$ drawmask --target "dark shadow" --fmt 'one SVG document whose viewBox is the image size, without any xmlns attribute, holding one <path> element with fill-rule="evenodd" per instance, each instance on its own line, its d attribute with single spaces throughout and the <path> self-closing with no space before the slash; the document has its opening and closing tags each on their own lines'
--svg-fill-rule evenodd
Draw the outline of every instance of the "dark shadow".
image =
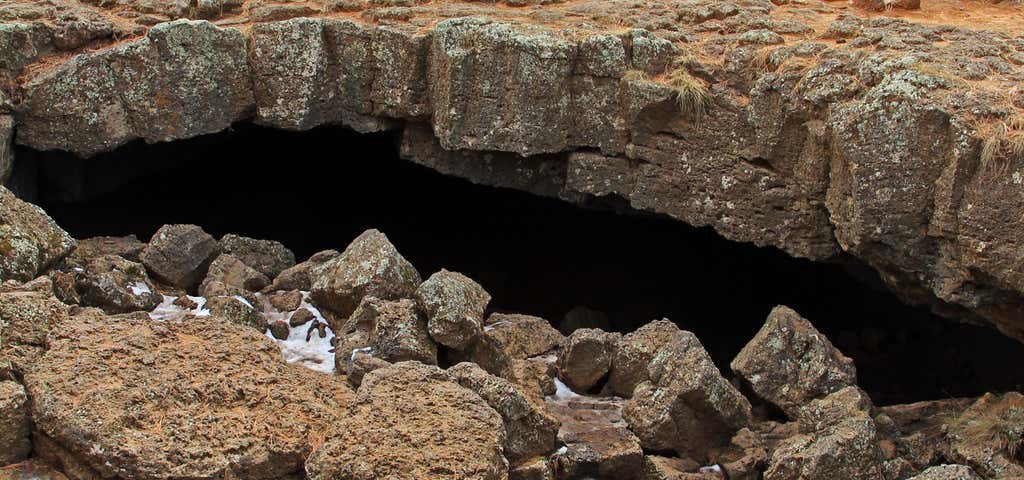
<svg viewBox="0 0 1024 480">
<path fill-rule="evenodd" d="M 163 223 L 196 223 L 217 237 L 228 232 L 279 240 L 294 250 L 300 259 L 324 248 L 341 249 L 363 229 L 382 229 L 425 277 L 442 267 L 463 272 L 481 283 L 493 296 L 492 308 L 540 315 L 556 323 L 575 305 L 606 313 L 616 330 L 629 331 L 655 318 L 668 317 L 699 336 L 722 370 L 759 328 L 773 306 L 784 303 L 802 313 L 857 362 L 861 384 L 879 404 L 969 395 L 1020 388 L 1024 383 L 1024 346 L 991 330 L 954 323 L 900 303 L 892 294 L 855 279 L 841 266 L 794 259 L 779 251 L 724 240 L 708 229 L 696 229 L 675 221 L 586 209 L 517 192 L 477 186 L 399 160 L 392 135 L 360 135 L 340 128 L 322 128 L 298 134 L 239 124 L 230 132 L 184 141 L 154 145 L 136 143 L 85 161 L 63 153 L 42 153 L 18 149 L 19 161 L 38 162 L 39 204 L 76 237 L 135 234 L 145 241 Z"/>
</svg>

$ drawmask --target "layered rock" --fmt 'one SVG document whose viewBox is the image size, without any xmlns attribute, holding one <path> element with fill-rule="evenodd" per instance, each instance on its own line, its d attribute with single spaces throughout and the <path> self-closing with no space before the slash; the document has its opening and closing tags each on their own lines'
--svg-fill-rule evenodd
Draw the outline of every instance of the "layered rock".
<svg viewBox="0 0 1024 480">
<path fill-rule="evenodd" d="M 501 416 L 476 394 L 454 382 L 442 369 L 414 362 L 403 362 L 366 374 L 350 408 L 327 436 L 325 441 L 309 458 L 306 464 L 306 475 L 310 480 L 391 478 L 435 478 L 441 480 L 467 479 L 496 480 L 507 478 L 509 465 L 501 453 L 507 440 Z"/>
<path fill-rule="evenodd" d="M 233 476 L 258 479 L 278 478 L 301 471 L 304 461 L 328 427 L 338 421 L 353 396 L 343 380 L 283 363 L 277 347 L 258 332 L 234 326 L 216 317 L 194 318 L 184 322 L 162 322 L 124 317 L 115 319 L 98 315 L 77 317 L 49 336 L 49 349 L 25 378 L 36 428 L 55 446 L 47 450 L 95 476 L 76 475 L 76 478 L 218 478 Z"/>
</svg>

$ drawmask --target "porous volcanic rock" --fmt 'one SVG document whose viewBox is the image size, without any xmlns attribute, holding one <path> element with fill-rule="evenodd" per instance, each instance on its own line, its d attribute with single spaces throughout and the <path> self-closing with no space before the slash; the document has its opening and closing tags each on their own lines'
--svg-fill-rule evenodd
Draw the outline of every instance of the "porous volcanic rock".
<svg viewBox="0 0 1024 480">
<path fill-rule="evenodd" d="M 15 372 L 23 372 L 28 370 L 44 349 L 47 335 L 59 325 L 63 324 L 68 318 L 68 307 L 54 297 L 48 287 L 44 293 L 36 290 L 0 292 L 0 357 L 6 356 Z M 49 287 L 49 282 L 45 281 L 42 286 Z"/>
<path fill-rule="evenodd" d="M 627 427 L 622 416 L 623 399 L 615 397 L 589 397 L 576 394 L 563 388 L 556 394 L 545 399 L 548 409 L 562 424 L 558 434 L 558 441 L 565 445 L 550 456 L 555 478 L 585 478 L 589 477 L 625 479 L 636 478 L 642 471 L 644 456 L 639 439 Z"/>
<path fill-rule="evenodd" d="M 331 310 L 342 317 L 348 317 L 356 308 L 364 297 L 371 296 L 386 300 L 393 300 L 403 298 L 411 298 L 422 281 L 416 269 L 401 255 L 384 234 L 371 228 L 354 239 L 341 255 L 318 266 L 310 273 L 313 280 L 311 288 L 312 299 L 317 306 Z"/>
<path fill-rule="evenodd" d="M 25 378 L 25 385 L 32 399 L 32 415 L 37 428 L 77 460 L 103 477 L 150 479 L 183 478 L 235 478 L 275 479 L 300 471 L 304 461 L 328 427 L 338 421 L 353 396 L 343 379 L 284 364 L 278 348 L 261 333 L 236 326 L 215 317 L 193 318 L 183 322 L 157 322 L 147 319 L 120 318 L 115 320 L 99 315 L 81 316 L 50 335 L 48 352 Z"/>
<path fill-rule="evenodd" d="M 159 305 L 162 298 L 149 278 L 143 265 L 126 259 L 117 255 L 108 254 L 92 258 L 84 267 L 73 268 L 68 272 L 62 273 L 71 277 L 72 289 L 56 288 L 56 292 L 62 295 L 61 299 L 67 303 L 98 307 L 111 314 L 124 313 L 134 311 L 149 311 Z M 53 272 L 54 284 L 59 284 L 61 273 Z"/>
<path fill-rule="evenodd" d="M 223 290 L 230 289 L 236 289 L 240 292 L 255 292 L 265 287 L 271 282 L 266 276 L 248 265 L 233 255 L 222 253 L 215 258 L 208 268 L 208 272 L 199 287 L 199 294 L 205 296 L 210 296 L 210 292 L 214 283 L 220 283 L 219 289 Z"/>
<path fill-rule="evenodd" d="M 660 348 L 680 338 L 682 331 L 672 322 L 666 319 L 651 322 L 624 336 L 614 352 L 608 384 L 611 391 L 617 395 L 628 398 L 638 384 L 649 379 L 648 368 L 655 355 Z"/>
<path fill-rule="evenodd" d="M 566 339 L 559 331 L 552 327 L 547 320 L 529 315 L 494 313 L 488 317 L 483 331 L 463 352 L 466 360 L 471 361 L 490 373 L 505 377 L 514 360 L 530 358 L 548 353 L 561 346 Z"/>
<path fill-rule="evenodd" d="M 10 279 L 22 281 L 29 281 L 41 273 L 48 267 L 68 254 L 77 243 L 64 231 L 40 208 L 19 199 L 5 187 L 0 184 L 0 281 Z"/>
<path fill-rule="evenodd" d="M 222 320 L 238 325 L 251 327 L 262 333 L 267 328 L 267 324 L 264 318 L 256 308 L 254 302 L 239 295 L 223 296 L 215 296 L 208 299 L 204 306 L 205 309 L 209 310 L 210 314 Z"/>
<path fill-rule="evenodd" d="M 326 262 L 340 255 L 340 252 L 333 250 L 324 250 L 313 255 L 306 261 L 299 263 L 280 272 L 274 279 L 272 285 L 268 288 L 272 290 L 297 290 L 306 291 L 310 290 L 312 283 L 310 276 L 310 272 L 313 268 Z"/>
<path fill-rule="evenodd" d="M 95 258 L 106 255 L 116 255 L 133 262 L 141 263 L 141 255 L 147 244 L 142 242 L 134 235 L 122 237 L 114 237 L 106 236 L 92 237 L 78 240 L 75 249 L 68 254 L 61 263 L 63 266 L 84 268 Z"/>
<path fill-rule="evenodd" d="M 683 331 L 679 338 L 658 351 L 649 367 L 650 380 L 639 384 L 623 410 L 623 416 L 646 449 L 659 451 L 674 450 L 681 455 L 700 460 L 706 457 L 710 449 L 727 444 L 736 431 L 749 425 L 752 419 L 750 403 L 720 373 L 699 341 L 692 333 Z"/>
<path fill-rule="evenodd" d="M 0 480 L 67 480 L 66 476 L 45 463 L 39 461 L 35 459 L 31 459 L 26 461 L 0 468 Z"/>
<path fill-rule="evenodd" d="M 31 423 L 28 408 L 28 400 L 24 387 L 20 384 L 13 381 L 0 381 L 0 466 L 16 463 L 27 458 L 32 446 L 29 437 Z"/>
<path fill-rule="evenodd" d="M 372 317 L 372 332 L 370 338 L 375 356 L 390 362 L 397 362 L 413 360 L 428 364 L 437 364 L 437 346 L 428 333 L 427 320 L 417 309 L 415 304 L 410 298 L 394 301 L 381 300 L 367 296 L 361 306 L 365 305 L 365 313 Z"/>
<path fill-rule="evenodd" d="M 513 466 L 532 457 L 543 455 L 553 450 L 560 422 L 549 414 L 541 403 L 536 403 L 511 382 L 486 372 L 474 364 L 468 362 L 464 362 L 448 368 L 447 373 L 458 383 L 476 393 L 501 415 L 505 426 L 506 434 L 505 456 Z"/>
<path fill-rule="evenodd" d="M 982 480 L 970 467 L 962 465 L 941 465 L 928 468 L 917 475 L 910 478 L 909 480 Z"/>
<path fill-rule="evenodd" d="M 415 293 L 417 305 L 428 315 L 428 327 L 432 338 L 439 343 L 452 348 L 462 349 L 482 331 L 484 310 L 492 297 L 476 282 L 462 274 L 443 269 L 431 276 L 418 287 Z"/>
<path fill-rule="evenodd" d="M 142 262 L 155 279 L 185 290 L 191 290 L 205 277 L 207 268 L 217 255 L 219 250 L 216 240 L 197 225 L 164 225 L 155 233 L 142 253 Z"/>
<path fill-rule="evenodd" d="M 272 279 L 285 270 L 295 265 L 295 255 L 289 249 L 279 242 L 271 240 L 257 239 L 231 234 L 226 234 L 219 241 L 219 245 L 222 252 L 231 255 L 268 278 Z"/>
<path fill-rule="evenodd" d="M 820 398 L 846 387 L 856 385 L 856 369 L 852 360 L 844 355 L 808 321 L 787 306 L 777 306 L 771 311 L 766 322 L 755 336 L 732 361 L 731 368 L 747 382 L 755 393 L 779 407 L 794 419 L 799 408 L 812 399 Z"/>
<path fill-rule="evenodd" d="M 456 383 L 441 369 L 416 362 L 401 362 L 366 374 L 349 409 L 326 436 L 326 440 L 309 458 L 306 464 L 306 475 L 311 480 L 365 480 L 382 478 L 456 480 L 463 479 L 498 480 L 508 478 L 508 465 L 502 453 L 506 438 L 501 416 L 476 394 Z"/>
<path fill-rule="evenodd" d="M 559 378 L 575 391 L 584 392 L 588 391 L 607 375 L 611 369 L 613 356 L 622 338 L 621 334 L 613 332 L 606 332 L 596 329 L 578 329 L 568 337 L 558 357 L 558 372 Z"/>
</svg>

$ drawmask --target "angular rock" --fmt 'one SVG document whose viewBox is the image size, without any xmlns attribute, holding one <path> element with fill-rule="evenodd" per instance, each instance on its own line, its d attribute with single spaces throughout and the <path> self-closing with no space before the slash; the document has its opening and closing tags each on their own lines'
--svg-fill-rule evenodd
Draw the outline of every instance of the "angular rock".
<svg viewBox="0 0 1024 480">
<path fill-rule="evenodd" d="M 300 471 L 315 438 L 320 438 L 329 426 L 338 421 L 353 395 L 340 378 L 285 364 L 276 345 L 259 332 L 237 327 L 214 317 L 194 318 L 186 322 L 154 322 L 148 319 L 121 318 L 115 321 L 103 316 L 81 316 L 50 337 L 48 352 L 25 378 L 25 386 L 33 400 L 31 408 L 36 427 L 80 463 L 104 478 L 233 478 L 276 479 Z"/>
<path fill-rule="evenodd" d="M 40 208 L 17 198 L 7 188 L 0 185 L 0 281 L 11 279 L 22 281 L 29 281 L 69 253 L 77 243 L 64 231 Z"/>
<path fill-rule="evenodd" d="M 778 480 L 798 478 L 810 480 L 826 480 L 840 478 L 855 480 L 882 479 L 882 456 L 877 443 L 877 433 L 875 423 L 869 415 L 870 400 L 855 387 L 848 387 L 821 399 L 814 400 L 800 410 L 802 432 L 779 443 L 772 455 L 769 466 L 764 475 L 765 480 Z"/>
<path fill-rule="evenodd" d="M 203 307 L 209 311 L 211 316 L 219 318 L 232 324 L 251 327 L 261 332 L 267 330 L 267 325 L 266 321 L 250 300 L 238 295 L 231 296 L 217 296 L 209 298 Z"/>
<path fill-rule="evenodd" d="M 418 306 L 427 315 L 429 332 L 432 338 L 440 344 L 457 349 L 463 349 L 478 335 L 482 332 L 484 310 L 492 297 L 478 284 L 471 279 L 459 273 L 443 269 L 431 276 L 416 289 L 415 298 Z"/>
<path fill-rule="evenodd" d="M 549 464 L 546 458 L 538 458 L 514 467 L 509 470 L 509 480 L 554 480 L 553 473 Z"/>
<path fill-rule="evenodd" d="M 575 391 L 584 392 L 588 391 L 607 375 L 611 369 L 612 359 L 622 338 L 622 334 L 606 332 L 596 329 L 578 329 L 569 336 L 559 355 L 558 366 L 558 377 Z"/>
<path fill-rule="evenodd" d="M 150 281 L 142 264 L 130 261 L 117 255 L 103 255 L 91 259 L 84 268 L 74 268 L 70 274 L 73 279 L 73 293 L 61 288 L 63 295 L 62 300 L 68 302 L 68 294 L 81 305 L 98 307 L 110 314 L 124 313 L 134 311 L 150 311 L 162 302 L 162 298 Z M 55 286 L 60 275 L 54 275 Z"/>
<path fill-rule="evenodd" d="M 191 290 L 203 279 L 210 264 L 218 254 L 218 246 L 216 240 L 197 225 L 165 225 L 156 232 L 142 253 L 142 262 L 153 277 L 160 281 L 185 290 Z"/>
<path fill-rule="evenodd" d="M 356 350 L 350 356 L 347 362 L 347 380 L 354 389 L 360 386 L 365 375 L 375 370 L 388 367 L 391 363 L 373 356 L 365 352 Z"/>
<path fill-rule="evenodd" d="M 548 321 L 542 318 L 527 315 L 495 313 L 489 316 L 483 331 L 467 348 L 464 353 L 466 360 L 474 362 L 486 371 L 499 376 L 505 377 L 514 360 L 528 358 L 548 353 L 557 348 L 565 341 L 565 337 L 550 325 Z"/>
<path fill-rule="evenodd" d="M 0 292 L 0 357 L 6 356 L 11 368 L 16 372 L 25 372 L 32 366 L 44 348 L 47 335 L 59 325 L 63 324 L 68 318 L 67 306 L 55 298 L 51 292 L 26 291 Z"/>
<path fill-rule="evenodd" d="M 283 311 L 294 311 L 299 308 L 303 299 L 302 293 L 298 290 L 291 290 L 270 296 L 269 301 L 271 305 L 278 310 Z"/>
<path fill-rule="evenodd" d="M 270 284 L 270 280 L 263 274 L 248 265 L 233 255 L 222 253 L 215 258 L 210 264 L 205 278 L 198 289 L 201 296 L 211 296 L 208 290 L 214 282 L 218 282 L 225 287 L 238 289 L 251 292 L 257 291 Z"/>
<path fill-rule="evenodd" d="M 969 466 L 981 475 L 996 478 L 1024 477 L 1024 467 L 1019 457 L 1015 457 L 1014 453 L 1019 454 L 1024 441 L 1024 394 L 1017 392 L 1009 392 L 1001 395 L 987 394 L 980 398 L 949 423 L 947 432 L 950 442 L 948 457 L 956 462 Z"/>
<path fill-rule="evenodd" d="M 346 480 L 388 478 L 454 480 L 466 479 L 495 480 L 507 478 L 509 467 L 501 452 L 505 442 L 505 432 L 501 417 L 478 395 L 452 381 L 442 369 L 414 362 L 403 362 L 367 373 L 349 410 L 336 424 L 321 447 L 315 450 L 306 463 L 306 473 L 309 480 Z"/>
<path fill-rule="evenodd" d="M 910 478 L 909 480 L 982 480 L 970 467 L 962 465 L 941 465 L 928 468 L 917 475 Z"/>
<path fill-rule="evenodd" d="M 777 406 L 793 419 L 800 407 L 813 399 L 823 397 L 848 386 L 856 385 L 856 369 L 852 360 L 844 355 L 805 319 L 788 307 L 778 306 L 773 309 L 763 327 L 732 362 L 731 368 L 747 382 L 755 393 Z"/>
<path fill-rule="evenodd" d="M 146 245 L 133 235 L 122 237 L 108 237 L 104 236 L 94 237 L 78 240 L 75 248 L 62 262 L 63 266 L 84 268 L 95 258 L 106 255 L 115 255 L 136 263 L 141 263 L 141 255 Z"/>
<path fill-rule="evenodd" d="M 749 401 L 724 379 L 697 338 L 692 333 L 683 331 L 680 338 L 661 348 L 656 354 L 649 368 L 650 380 L 639 384 L 623 410 L 623 416 L 647 450 L 674 450 L 681 455 L 700 460 L 705 459 L 710 449 L 727 444 L 736 431 L 751 423 L 751 407 Z"/>
<path fill-rule="evenodd" d="M 611 371 L 608 382 L 608 388 L 617 395 L 627 398 L 631 396 L 637 384 L 649 380 L 648 367 L 660 348 L 681 338 L 682 332 L 674 323 L 667 319 L 650 322 L 635 331 L 625 335 L 615 350 L 612 360 Z"/>
<path fill-rule="evenodd" d="M 626 426 L 622 416 L 622 400 L 614 397 L 584 397 L 565 390 L 546 399 L 548 409 L 563 424 L 558 433 L 558 440 L 565 445 L 552 455 L 551 462 L 556 478 L 585 478 L 589 477 L 625 479 L 636 478 L 642 471 L 644 457 L 639 440 Z"/>
<path fill-rule="evenodd" d="M 13 143 L 14 129 L 14 119 L 9 115 L 0 115 L 0 186 L 5 185 L 10 177 L 13 169 L 14 159 Z M 0 104 L 2 104 L 4 99 L 2 94 L 0 94 Z"/>
<path fill-rule="evenodd" d="M 306 291 L 310 290 L 312 283 L 310 272 L 314 267 L 322 264 L 340 255 L 340 252 L 333 250 L 325 250 L 315 254 L 306 261 L 295 265 L 284 270 L 275 277 L 272 284 L 269 288 L 271 290 L 295 290 Z"/>
<path fill-rule="evenodd" d="M 447 373 L 460 384 L 476 393 L 502 416 L 506 432 L 505 456 L 513 466 L 533 457 L 543 455 L 553 450 L 560 425 L 559 421 L 547 413 L 543 405 L 535 402 L 507 380 L 491 375 L 472 363 L 464 362 L 448 368 Z"/>
<path fill-rule="evenodd" d="M 515 359 L 510 362 L 509 368 L 505 370 L 504 377 L 517 386 L 525 393 L 535 400 L 542 401 L 545 396 L 555 394 L 557 390 L 554 379 L 557 373 L 554 363 L 545 358 L 539 357 L 524 359 Z"/>
<path fill-rule="evenodd" d="M 312 311 L 307 308 L 296 309 L 289 318 L 289 325 L 292 327 L 296 327 L 304 324 L 316 318 Z"/>
<path fill-rule="evenodd" d="M 27 458 L 32 446 L 29 438 L 31 425 L 28 407 L 28 400 L 24 387 L 16 382 L 12 381 L 0 381 L 0 466 L 19 462 Z"/>
<path fill-rule="evenodd" d="M 687 459 L 654 455 L 647 455 L 644 459 L 644 463 L 642 480 L 691 480 L 692 477 L 700 475 L 692 473 L 699 469 L 699 464 L 691 460 Z"/>
<path fill-rule="evenodd" d="M 343 317 L 349 316 L 365 296 L 372 296 L 384 300 L 393 300 L 412 297 L 416 289 L 422 281 L 416 269 L 400 254 L 383 233 L 371 228 L 355 238 L 341 255 L 318 266 L 311 274 L 312 282 L 311 293 L 314 303 L 321 307 L 331 310 Z"/>
<path fill-rule="evenodd" d="M 380 300 L 373 297 L 365 297 L 359 308 L 363 313 L 365 319 L 373 326 L 370 341 L 375 356 L 389 362 L 397 362 L 413 360 L 428 364 L 437 364 L 437 347 L 429 335 L 427 328 L 427 320 L 420 314 L 412 300 L 406 299 L 395 301 Z"/>
<path fill-rule="evenodd" d="M 285 270 L 295 265 L 295 257 L 293 253 L 278 241 L 257 239 L 231 234 L 227 234 L 220 239 L 219 245 L 222 252 L 231 255 L 268 278 L 272 279 Z"/>
<path fill-rule="evenodd" d="M 290 332 L 289 323 L 282 320 L 277 320 L 272 323 L 268 324 L 269 330 L 273 337 L 282 340 L 286 340 L 289 336 Z"/>
</svg>

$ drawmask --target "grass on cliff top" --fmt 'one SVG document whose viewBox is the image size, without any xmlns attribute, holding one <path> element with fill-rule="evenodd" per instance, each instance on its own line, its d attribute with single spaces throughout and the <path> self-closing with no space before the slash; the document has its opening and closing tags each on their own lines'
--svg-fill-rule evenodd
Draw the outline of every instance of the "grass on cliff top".
<svg viewBox="0 0 1024 480">
<path fill-rule="evenodd" d="M 972 412 L 973 408 L 963 412 L 949 423 L 949 431 L 954 433 L 960 441 L 970 445 L 990 446 L 998 452 L 1006 453 L 1010 458 L 1017 458 L 1024 453 L 1024 401 L 1022 396 L 1005 393 L 1001 398 L 997 397 L 986 407 Z"/>
<path fill-rule="evenodd" d="M 1012 161 L 1017 160 L 1024 161 L 1024 114 L 1015 114 L 993 124 L 979 127 L 979 131 L 984 137 L 979 161 L 981 169 L 994 169 L 1001 170 L 1007 168 Z"/>
<path fill-rule="evenodd" d="M 685 60 L 678 60 L 669 72 L 667 77 L 668 85 L 675 90 L 677 96 L 676 100 L 680 111 L 691 116 L 695 119 L 703 118 L 711 102 L 711 94 L 703 81 L 689 73 L 685 65 Z"/>
</svg>

